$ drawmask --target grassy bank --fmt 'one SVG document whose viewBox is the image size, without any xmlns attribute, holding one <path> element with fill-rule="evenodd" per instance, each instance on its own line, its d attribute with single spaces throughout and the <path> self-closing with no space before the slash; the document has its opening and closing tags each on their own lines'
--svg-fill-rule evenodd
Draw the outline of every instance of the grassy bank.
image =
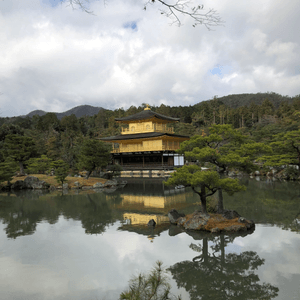
<svg viewBox="0 0 300 300">
<path fill-rule="evenodd" d="M 81 187 L 82 186 L 92 186 L 96 183 L 99 182 L 104 183 L 107 181 L 106 179 L 91 177 L 88 179 L 83 178 L 85 177 L 71 177 L 67 176 L 66 179 L 65 183 L 69 183 L 68 184 L 70 188 L 75 187 L 74 182 L 79 182 Z M 48 183 L 52 186 L 58 187 L 62 185 L 56 181 L 55 176 L 50 176 L 42 174 L 30 174 L 31 175 L 27 175 L 37 177 L 40 181 L 44 181 Z M 19 177 L 14 177 L 12 181 L 10 182 L 12 183 L 16 182 L 18 180 L 24 180 L 27 176 L 18 176 Z M 5 181 L 3 185 L 7 184 Z"/>
</svg>

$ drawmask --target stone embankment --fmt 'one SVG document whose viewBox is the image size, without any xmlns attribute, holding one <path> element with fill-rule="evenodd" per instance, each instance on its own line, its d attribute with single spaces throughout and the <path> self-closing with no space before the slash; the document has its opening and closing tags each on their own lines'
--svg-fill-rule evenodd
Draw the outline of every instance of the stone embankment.
<svg viewBox="0 0 300 300">
<path fill-rule="evenodd" d="M 237 232 L 251 230 L 255 228 L 255 224 L 252 220 L 248 220 L 242 217 L 235 211 L 225 210 L 223 214 L 212 214 L 204 213 L 197 211 L 190 215 L 186 215 L 179 213 L 173 208 L 168 214 L 169 219 L 172 224 L 182 227 L 186 230 L 192 230 L 205 231 L 215 233 L 224 232 L 228 233 L 233 232 Z"/>
<path fill-rule="evenodd" d="M 11 190 L 27 190 L 25 189 L 41 190 L 50 189 L 48 190 L 53 191 L 59 189 L 77 189 L 88 190 L 92 189 L 113 188 L 117 188 L 117 187 L 126 185 L 125 181 L 118 182 L 115 180 L 108 180 L 103 183 L 101 182 L 97 182 L 92 185 L 86 185 L 82 182 L 76 181 L 70 185 L 67 183 L 62 184 L 64 185 L 59 186 L 55 186 L 50 184 L 45 181 L 38 178 L 34 176 L 28 176 L 23 180 L 18 180 L 13 183 L 10 187 Z"/>
<path fill-rule="evenodd" d="M 253 172 L 249 174 L 250 178 L 256 178 L 258 181 L 261 176 L 269 179 L 276 180 L 285 180 L 300 181 L 300 174 L 298 169 L 297 166 L 293 166 L 295 167 L 279 168 L 280 169 L 270 168 L 268 171 L 264 170 L 258 170 Z M 241 177 L 248 174 L 245 173 L 240 171 L 234 171 L 232 170 L 227 173 L 228 177 Z"/>
</svg>

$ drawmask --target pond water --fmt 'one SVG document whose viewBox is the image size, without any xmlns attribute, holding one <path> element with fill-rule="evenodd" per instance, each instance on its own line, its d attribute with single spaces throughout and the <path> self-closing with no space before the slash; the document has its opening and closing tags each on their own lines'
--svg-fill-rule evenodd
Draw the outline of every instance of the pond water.
<svg viewBox="0 0 300 300">
<path fill-rule="evenodd" d="M 248 189 L 231 197 L 224 195 L 225 208 L 236 210 L 243 216 L 256 222 L 256 228 L 254 232 L 241 235 L 216 235 L 192 232 L 186 233 L 166 222 L 165 214 L 173 207 L 187 214 L 193 212 L 199 203 L 199 198 L 191 190 L 166 188 L 160 179 L 130 178 L 124 188 L 102 192 L 75 192 L 63 195 L 62 192 L 54 194 L 37 192 L 4 193 L 0 195 L 0 300 L 81 299 L 118 299 L 121 292 L 127 288 L 129 279 L 141 272 L 148 272 L 159 259 L 169 271 L 168 275 L 174 295 L 181 294 L 183 299 L 300 299 L 300 183 L 276 182 L 264 180 L 259 181 L 248 179 L 243 180 Z M 155 229 L 148 228 L 146 224 L 153 217 L 158 224 Z"/>
</svg>

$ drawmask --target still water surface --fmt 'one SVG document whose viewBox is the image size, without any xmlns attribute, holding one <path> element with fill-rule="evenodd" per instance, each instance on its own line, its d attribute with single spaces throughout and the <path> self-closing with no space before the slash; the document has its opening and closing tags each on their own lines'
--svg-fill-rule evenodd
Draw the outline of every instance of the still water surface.
<svg viewBox="0 0 300 300">
<path fill-rule="evenodd" d="M 188 189 L 176 190 L 164 187 L 160 179 L 128 179 L 128 185 L 120 189 L 94 193 L 81 192 L 77 194 L 51 194 L 36 192 L 24 192 L 0 195 L 0 299 L 28 300 L 57 299 L 118 299 L 119 295 L 128 285 L 128 280 L 134 275 L 151 269 L 157 260 L 161 260 L 168 269 L 173 294 L 182 294 L 183 299 L 300 299 L 300 183 L 244 180 L 248 190 L 231 197 L 225 195 L 225 207 L 236 210 L 245 217 L 254 220 L 257 224 L 254 232 L 248 234 L 231 236 L 181 232 L 176 226 L 170 226 L 164 216 L 172 207 L 186 213 L 194 212 L 200 199 Z M 154 230 L 146 226 L 148 220 L 154 218 L 158 224 Z"/>
</svg>

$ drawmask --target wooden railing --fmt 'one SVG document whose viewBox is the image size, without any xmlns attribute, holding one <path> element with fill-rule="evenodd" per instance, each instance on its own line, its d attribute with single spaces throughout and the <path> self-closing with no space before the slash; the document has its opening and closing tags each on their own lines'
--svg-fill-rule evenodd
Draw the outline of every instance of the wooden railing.
<svg viewBox="0 0 300 300">
<path fill-rule="evenodd" d="M 157 132 L 161 132 L 170 133 L 174 133 L 174 128 L 172 127 L 168 127 L 164 124 L 153 124 L 152 126 L 146 125 L 135 126 L 135 128 L 133 131 L 128 128 L 122 128 L 122 134 L 132 134 L 138 133 Z"/>
<path fill-rule="evenodd" d="M 168 163 L 156 163 L 150 162 L 152 163 L 145 163 L 144 165 L 141 163 L 134 163 L 136 164 L 130 163 L 125 163 L 121 165 L 124 171 L 125 170 L 144 170 L 142 169 L 149 170 L 153 170 L 170 169 L 174 169 L 174 167 L 173 166 L 169 166 Z"/>
<path fill-rule="evenodd" d="M 122 153 L 135 152 L 154 151 L 163 151 L 167 150 L 174 151 L 179 149 L 179 145 L 166 145 L 158 146 L 144 147 L 141 145 L 129 145 L 125 146 L 121 146 L 120 148 L 117 148 L 113 149 L 111 153 Z"/>
</svg>

